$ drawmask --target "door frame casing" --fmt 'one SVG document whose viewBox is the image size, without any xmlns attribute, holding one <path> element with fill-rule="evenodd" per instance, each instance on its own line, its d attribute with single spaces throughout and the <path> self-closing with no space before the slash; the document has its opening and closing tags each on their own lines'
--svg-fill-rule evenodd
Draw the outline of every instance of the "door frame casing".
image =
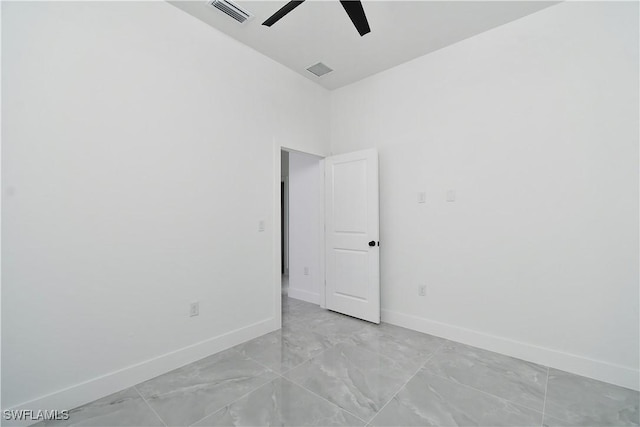
<svg viewBox="0 0 640 427">
<path fill-rule="evenodd" d="M 281 151 L 295 152 L 319 157 L 319 165 L 321 177 L 320 181 L 319 190 L 317 195 L 319 204 L 319 215 L 318 240 L 320 245 L 318 265 L 319 285 L 319 300 L 321 308 L 325 308 L 325 230 L 324 226 L 325 222 L 324 177 L 324 162 L 325 154 L 316 153 L 294 149 L 284 146 L 274 141 L 273 148 L 273 208 L 272 224 L 273 232 L 273 255 L 272 264 L 273 268 L 272 287 L 274 300 L 273 301 L 274 310 L 273 325 L 274 330 L 280 329 L 282 325 L 282 281 L 281 268 L 282 262 L 281 249 L 281 217 L 282 213 L 281 208 Z"/>
</svg>

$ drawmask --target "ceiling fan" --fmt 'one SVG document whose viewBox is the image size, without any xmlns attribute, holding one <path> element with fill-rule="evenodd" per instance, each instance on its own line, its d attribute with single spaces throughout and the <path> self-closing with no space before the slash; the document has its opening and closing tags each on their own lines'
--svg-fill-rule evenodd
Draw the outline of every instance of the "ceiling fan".
<svg viewBox="0 0 640 427">
<path fill-rule="evenodd" d="M 359 33 L 362 36 L 370 32 L 370 29 L 361 1 L 349 0 L 340 0 L 341 4 Z M 305 1 L 306 0 L 293 0 L 295 1 L 290 1 L 270 17 L 261 24 L 270 27 L 286 15 Z"/>
</svg>

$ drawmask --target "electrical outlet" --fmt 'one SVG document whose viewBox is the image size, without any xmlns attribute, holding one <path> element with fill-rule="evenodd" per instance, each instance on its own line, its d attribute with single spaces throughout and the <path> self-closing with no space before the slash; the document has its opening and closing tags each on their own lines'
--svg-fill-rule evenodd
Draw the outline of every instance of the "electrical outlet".
<svg viewBox="0 0 640 427">
<path fill-rule="evenodd" d="M 307 276 L 309 275 L 309 267 L 304 267 L 304 275 Z"/>
<path fill-rule="evenodd" d="M 190 309 L 189 313 L 190 317 L 198 316 L 199 314 L 199 302 L 194 302 L 190 304 Z"/>
<path fill-rule="evenodd" d="M 418 288 L 418 295 L 421 296 L 426 296 L 426 285 L 420 285 Z"/>
</svg>

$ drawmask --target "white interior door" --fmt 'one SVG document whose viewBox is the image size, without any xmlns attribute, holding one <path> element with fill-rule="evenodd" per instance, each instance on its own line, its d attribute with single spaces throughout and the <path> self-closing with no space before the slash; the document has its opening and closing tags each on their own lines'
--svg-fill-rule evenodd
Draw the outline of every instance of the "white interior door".
<svg viewBox="0 0 640 427">
<path fill-rule="evenodd" d="M 325 158 L 325 245 L 326 285 L 325 290 L 326 308 L 338 312 L 376 323 L 380 322 L 379 246 L 378 166 L 378 158 L 376 149 L 369 149 Z"/>
</svg>

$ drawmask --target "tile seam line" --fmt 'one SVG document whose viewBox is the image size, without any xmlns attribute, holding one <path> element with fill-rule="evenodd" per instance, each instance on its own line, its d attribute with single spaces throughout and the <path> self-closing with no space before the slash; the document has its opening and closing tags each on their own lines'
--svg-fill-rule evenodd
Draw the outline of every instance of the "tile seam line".
<svg viewBox="0 0 640 427">
<path fill-rule="evenodd" d="M 259 386 L 258 386 L 246 393 L 234 400 L 211 412 L 207 414 L 202 418 L 195 421 L 187 425 L 193 426 L 223 409 L 237 402 L 248 395 L 278 379 L 280 377 L 277 373 L 270 370 L 272 372 L 276 374 L 276 377 Z M 260 375 L 257 375 L 250 378 L 256 378 Z"/>
<path fill-rule="evenodd" d="M 418 368 L 416 371 L 399 389 L 369 420 L 368 422 L 357 416 L 349 411 L 319 395 L 313 391 L 285 376 L 284 375 L 304 364 L 319 356 L 327 351 L 340 345 L 350 345 L 371 354 L 393 360 L 393 358 L 380 352 L 369 349 L 359 347 L 353 344 L 340 340 L 331 346 L 300 364 L 279 375 L 297 385 L 310 392 L 331 404 L 338 407 L 356 418 L 360 420 L 368 426 L 384 407 L 390 403 L 393 399 L 416 374 L 444 347 L 449 340 L 443 339 L 443 342 L 428 357 Z M 354 336 L 366 328 L 366 325 L 363 326 L 350 334 L 350 337 Z M 434 336 L 429 334 L 420 333 L 427 336 Z"/>
<path fill-rule="evenodd" d="M 290 382 L 305 390 L 335 407 L 345 412 L 366 424 L 368 423 L 360 417 L 327 399 L 321 396 L 312 390 L 310 390 L 303 385 L 285 376 L 285 375 L 308 362 L 314 358 L 319 356 L 337 345 L 338 344 L 333 344 L 314 356 L 288 370 L 281 373 L 274 370 L 251 358 L 250 356 L 245 356 L 258 364 L 268 369 L 274 373 L 279 377 Z M 246 394 L 245 395 L 226 405 L 216 411 L 193 423 L 192 426 L 196 424 L 219 411 L 219 410 L 231 405 L 246 396 Z M 266 384 L 264 384 L 248 393 L 247 394 L 252 393 L 262 387 L 278 379 L 279 378 L 275 378 Z"/>
<path fill-rule="evenodd" d="M 277 374 L 284 378 L 310 392 L 314 395 L 346 412 L 365 423 L 365 426 L 369 426 L 373 420 L 393 399 L 406 385 L 411 379 L 417 375 L 420 371 L 445 345 L 449 340 L 443 338 L 443 341 L 425 361 L 420 365 L 416 371 L 380 409 L 370 418 L 368 422 L 357 416 L 349 411 L 319 395 L 313 391 L 283 375 L 290 373 L 293 370 L 319 356 L 332 348 L 334 348 L 341 344 L 351 345 L 371 354 L 384 357 L 393 361 L 394 359 L 380 352 L 360 347 L 341 340 L 298 365 L 284 372 Z M 363 326 L 350 334 L 350 337 L 356 335 L 367 327 L 364 324 Z M 428 334 L 420 333 L 426 336 L 435 336 Z M 317 333 L 326 337 L 325 335 L 318 332 Z"/>
<path fill-rule="evenodd" d="M 425 361 L 424 363 L 420 365 L 416 371 L 391 397 L 373 416 L 366 425 L 366 427 L 369 427 L 373 421 L 386 407 L 406 386 L 422 369 L 439 351 L 443 348 L 446 343 L 445 340 Z"/>
<path fill-rule="evenodd" d="M 366 427 L 367 422 L 360 417 L 354 414 L 348 410 L 335 403 L 330 401 L 324 397 L 311 390 L 307 388 L 303 385 L 289 378 L 282 376 L 282 378 L 300 387 L 333 406 L 349 414 L 359 420 L 363 422 Z"/>
<path fill-rule="evenodd" d="M 155 410 L 148 402 L 147 400 L 138 389 L 136 384 L 133 387 L 136 392 L 143 400 L 147 406 L 155 415 L 161 422 L 165 427 L 169 426 L 168 425 L 164 420 Z"/>
<path fill-rule="evenodd" d="M 550 369 L 551 368 L 547 367 L 547 374 L 545 387 L 545 391 L 543 405 L 542 414 L 541 427 L 545 426 L 544 425 L 544 420 L 546 408 L 547 393 L 548 389 L 549 381 L 549 375 Z"/>
<path fill-rule="evenodd" d="M 234 352 L 239 356 L 243 357 L 259 365 L 267 370 L 265 373 L 271 372 L 275 374 L 277 378 L 274 378 L 259 386 L 258 386 L 229 403 L 226 404 L 212 412 L 206 414 L 203 418 L 199 419 L 188 425 L 192 426 L 217 412 L 241 399 L 247 395 L 271 382 L 278 378 L 279 374 L 270 368 L 247 356 L 243 354 L 234 347 L 230 348 L 214 354 L 213 355 L 221 353 L 224 351 L 232 350 Z M 264 374 L 253 375 L 248 378 L 256 378 Z M 166 423 L 165 426 L 169 427 Z"/>
<path fill-rule="evenodd" d="M 293 367 L 286 371 L 283 371 L 282 375 L 288 373 L 292 370 L 313 359 L 325 352 L 340 345 L 345 345 L 354 347 L 366 352 L 377 356 L 381 356 L 387 359 L 394 360 L 394 358 L 379 351 L 367 348 L 361 347 L 353 343 L 348 342 L 346 338 L 341 340 L 339 340 L 330 346 L 313 356 L 301 363 Z M 438 347 L 426 360 L 420 367 L 424 366 L 444 345 L 446 341 L 441 344 Z M 365 324 L 362 328 L 351 334 L 350 338 L 356 335 L 363 330 L 366 326 Z M 431 336 L 433 335 L 425 334 L 424 335 Z M 317 333 L 321 335 L 323 334 Z"/>
<path fill-rule="evenodd" d="M 371 349 L 363 347 L 357 345 L 352 343 L 341 341 L 343 342 L 338 342 L 333 346 L 341 345 L 345 345 L 354 347 L 366 352 L 389 359 L 394 361 L 397 360 L 390 356 L 378 351 Z M 429 355 L 425 362 L 419 366 L 421 369 L 441 348 L 446 343 L 442 343 L 433 353 Z M 393 343 L 398 344 L 397 341 Z M 429 334 L 424 334 L 427 335 Z"/>
<path fill-rule="evenodd" d="M 268 370 L 273 372 L 278 375 L 284 377 L 284 375 L 304 364 L 332 348 L 337 344 L 333 344 L 319 352 L 311 357 L 296 365 L 286 370 L 279 372 L 272 368 L 264 364 L 259 361 L 254 359 L 250 356 L 239 352 L 243 357 L 246 357 L 251 360 Z"/>
<path fill-rule="evenodd" d="M 505 402 L 511 403 L 538 413 L 542 413 L 540 409 L 535 409 L 527 405 L 507 399 L 503 397 L 498 396 L 481 389 L 479 389 L 470 385 L 462 383 L 455 381 L 448 377 L 427 371 L 426 373 L 435 377 L 441 378 L 454 383 L 461 386 L 472 390 L 477 391 Z"/>
<path fill-rule="evenodd" d="M 335 348 L 338 344 L 342 344 L 342 342 L 337 342 L 328 347 L 312 357 L 308 359 L 296 366 L 284 372 L 278 374 L 284 379 L 300 387 L 316 396 L 321 399 L 325 401 L 331 405 L 340 409 L 351 415 L 357 419 L 362 421 L 366 426 L 367 422 L 358 416 L 354 414 L 348 410 L 318 394 L 299 383 L 290 378 L 284 375 L 287 374 L 306 363 L 328 351 L 333 348 Z M 321 334 L 319 334 L 326 338 L 328 338 Z"/>
<path fill-rule="evenodd" d="M 279 372 L 269 367 L 257 360 L 248 355 L 236 350 L 237 352 L 262 366 L 267 369 L 272 371 L 278 375 L 283 376 L 288 373 L 306 363 L 319 356 L 329 350 L 341 344 L 349 344 L 342 340 L 338 340 L 338 341 L 330 345 L 326 348 L 312 356 L 296 365 L 286 370 Z M 312 330 L 314 329 L 307 329 L 308 332 L 312 332 L 316 333 L 324 338 L 329 339 L 329 336 L 318 332 Z M 384 356 L 383 354 L 368 350 L 363 349 L 371 353 Z M 361 330 L 359 328 L 357 331 L 352 333 L 351 335 L 354 335 Z M 361 328 L 364 329 L 365 325 Z M 282 328 L 279 329 L 281 332 Z"/>
<path fill-rule="evenodd" d="M 286 370 L 285 370 L 278 374 L 281 375 L 284 379 L 284 375 L 289 373 L 295 369 L 296 369 L 304 364 L 321 355 L 336 346 L 336 344 L 332 344 L 332 345 L 326 348 L 314 355 L 300 363 Z"/>
</svg>

